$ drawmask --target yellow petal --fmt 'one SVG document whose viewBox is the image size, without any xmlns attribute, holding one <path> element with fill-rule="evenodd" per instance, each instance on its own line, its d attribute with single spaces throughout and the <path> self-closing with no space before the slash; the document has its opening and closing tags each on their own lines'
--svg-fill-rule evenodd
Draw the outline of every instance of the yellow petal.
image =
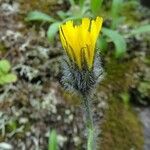
<svg viewBox="0 0 150 150">
<path fill-rule="evenodd" d="M 102 26 L 103 19 L 101 17 L 97 17 L 96 20 L 92 20 L 90 32 L 91 46 L 91 53 L 90 57 L 91 55 L 89 62 L 90 67 L 91 69 L 94 60 L 92 59 L 94 59 L 95 49 L 96 42 L 100 31 Z"/>
<path fill-rule="evenodd" d="M 92 68 L 94 60 L 95 48 L 96 41 L 98 37 L 99 32 L 101 29 L 103 19 L 99 17 L 97 17 L 96 20 L 89 21 L 91 20 L 88 18 L 84 18 L 82 19 L 82 23 L 79 25 L 74 26 L 73 23 L 73 21 L 68 21 L 60 27 L 60 36 L 63 47 L 66 51 L 69 58 L 76 63 L 80 70 L 81 69 L 82 69 L 83 64 L 81 63 L 84 63 L 83 59 L 84 61 L 85 59 L 89 69 L 91 69 Z M 84 54 L 84 55 L 82 54 L 83 52 Z"/>
</svg>

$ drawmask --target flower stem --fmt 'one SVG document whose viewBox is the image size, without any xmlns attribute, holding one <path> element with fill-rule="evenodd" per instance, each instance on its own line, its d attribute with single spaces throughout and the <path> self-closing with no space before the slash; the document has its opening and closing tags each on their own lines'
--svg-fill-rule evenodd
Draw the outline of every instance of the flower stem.
<svg viewBox="0 0 150 150">
<path fill-rule="evenodd" d="M 94 140 L 95 136 L 95 131 L 93 121 L 93 115 L 91 109 L 91 102 L 89 98 L 91 96 L 87 95 L 84 94 L 83 97 L 83 103 L 85 110 L 86 125 L 88 133 L 87 149 L 88 150 L 95 150 L 96 146 L 95 145 L 95 138 Z"/>
</svg>

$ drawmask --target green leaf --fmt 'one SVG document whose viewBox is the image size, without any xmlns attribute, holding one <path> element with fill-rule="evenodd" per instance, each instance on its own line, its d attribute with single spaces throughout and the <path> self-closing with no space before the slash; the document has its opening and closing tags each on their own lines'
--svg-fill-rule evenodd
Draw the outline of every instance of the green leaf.
<svg viewBox="0 0 150 150">
<path fill-rule="evenodd" d="M 64 23 L 69 20 L 79 21 L 80 20 L 84 17 L 82 16 L 72 16 L 70 17 L 69 17 L 62 21 L 64 22 L 61 23 Z"/>
<path fill-rule="evenodd" d="M 104 36 L 100 36 L 102 37 L 98 38 L 97 42 L 97 46 L 101 53 L 102 51 L 103 53 L 106 52 L 108 45 L 105 37 Z"/>
<path fill-rule="evenodd" d="M 146 25 L 139 27 L 136 29 L 134 29 L 132 30 L 130 35 L 132 35 L 141 34 L 146 32 L 146 33 L 150 32 L 150 25 Z"/>
<path fill-rule="evenodd" d="M 80 16 L 85 16 L 83 17 L 87 16 L 87 15 L 90 10 L 90 9 L 88 5 L 83 5 L 83 7 L 82 7 Z"/>
<path fill-rule="evenodd" d="M 81 9 L 84 5 L 85 0 L 79 0 L 79 5 Z"/>
<path fill-rule="evenodd" d="M 123 101 L 125 105 L 128 105 L 130 101 L 130 96 L 128 92 L 124 92 L 120 94 L 120 96 Z"/>
<path fill-rule="evenodd" d="M 75 1 L 73 0 L 69 0 L 70 5 L 73 6 L 75 5 Z"/>
<path fill-rule="evenodd" d="M 91 3 L 90 1 L 91 7 L 90 5 L 91 9 L 91 10 L 94 15 L 98 15 L 99 11 L 100 11 L 103 0 L 91 0 Z"/>
<path fill-rule="evenodd" d="M 123 57 L 125 53 L 127 48 L 126 43 L 126 42 L 123 36 L 121 35 L 116 31 L 110 29 L 104 28 L 102 30 L 103 34 L 110 38 L 113 42 L 115 45 L 115 57 L 118 58 Z"/>
<path fill-rule="evenodd" d="M 57 11 L 57 15 L 61 18 L 59 19 L 63 19 L 61 20 L 65 19 L 67 17 L 67 13 L 63 11 Z"/>
<path fill-rule="evenodd" d="M 114 18 L 118 17 L 119 13 L 120 12 L 122 8 L 123 0 L 113 0 L 111 10 L 111 14 L 113 18 Z"/>
<path fill-rule="evenodd" d="M 9 132 L 15 131 L 17 128 L 17 120 L 10 120 L 6 126 L 6 130 Z"/>
<path fill-rule="evenodd" d="M 50 16 L 44 13 L 37 11 L 32 11 L 28 13 L 26 18 L 24 19 L 27 21 L 42 21 L 51 22 L 55 22 L 56 20 Z"/>
<path fill-rule="evenodd" d="M 116 28 L 117 24 L 120 22 L 119 19 L 120 21 L 119 17 L 120 19 L 119 14 L 121 11 L 123 3 L 123 0 L 113 0 L 111 9 L 112 23 L 111 25 L 113 29 Z"/>
<path fill-rule="evenodd" d="M 0 77 L 0 85 L 8 84 L 9 83 L 16 82 L 17 80 L 17 76 L 15 74 L 9 73 L 11 74 L 7 74 Z"/>
<path fill-rule="evenodd" d="M 113 18 L 111 25 L 111 29 L 116 29 L 118 25 L 120 25 L 125 19 L 125 17 L 119 17 L 114 19 Z"/>
<path fill-rule="evenodd" d="M 59 25 L 62 23 L 60 22 L 54 22 L 56 23 L 52 23 L 49 27 L 47 33 L 48 40 L 53 43 L 54 41 L 54 36 L 55 38 L 57 31 L 58 33 Z"/>
<path fill-rule="evenodd" d="M 10 63 L 8 62 L 10 61 L 8 61 L 4 59 L 5 60 L 1 60 L 0 63 L 0 77 L 3 73 L 4 74 L 8 73 L 11 67 Z"/>
<path fill-rule="evenodd" d="M 52 130 L 52 131 L 49 136 L 49 139 L 48 150 L 58 150 L 58 144 L 57 139 L 57 135 L 55 130 Z"/>
</svg>

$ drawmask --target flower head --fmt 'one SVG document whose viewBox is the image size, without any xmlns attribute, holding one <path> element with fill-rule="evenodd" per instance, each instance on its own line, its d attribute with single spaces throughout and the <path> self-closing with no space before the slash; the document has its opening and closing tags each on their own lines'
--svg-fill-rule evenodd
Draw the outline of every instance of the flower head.
<svg viewBox="0 0 150 150">
<path fill-rule="evenodd" d="M 95 53 L 95 49 L 96 41 L 100 32 L 103 20 L 101 17 L 97 17 L 95 20 L 91 20 L 88 18 L 83 18 L 81 24 L 79 25 L 74 25 L 73 21 L 68 21 L 64 24 L 61 25 L 59 30 L 60 34 L 60 36 L 63 47 L 65 50 L 68 56 L 70 61 L 74 63 L 79 69 L 79 70 L 83 70 L 85 67 L 89 70 L 93 70 L 92 69 L 94 63 Z"/>
</svg>

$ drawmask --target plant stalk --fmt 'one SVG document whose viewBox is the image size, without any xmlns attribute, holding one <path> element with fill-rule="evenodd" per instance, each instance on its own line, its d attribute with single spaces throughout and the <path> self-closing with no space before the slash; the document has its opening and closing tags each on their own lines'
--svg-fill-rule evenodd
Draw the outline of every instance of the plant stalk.
<svg viewBox="0 0 150 150">
<path fill-rule="evenodd" d="M 93 120 L 93 114 L 91 108 L 91 102 L 90 97 L 89 95 L 85 95 L 84 93 L 83 98 L 83 103 L 85 111 L 86 126 L 88 134 L 87 149 L 88 150 L 96 150 L 95 141 L 96 141 L 95 138 L 95 132 Z"/>
</svg>

